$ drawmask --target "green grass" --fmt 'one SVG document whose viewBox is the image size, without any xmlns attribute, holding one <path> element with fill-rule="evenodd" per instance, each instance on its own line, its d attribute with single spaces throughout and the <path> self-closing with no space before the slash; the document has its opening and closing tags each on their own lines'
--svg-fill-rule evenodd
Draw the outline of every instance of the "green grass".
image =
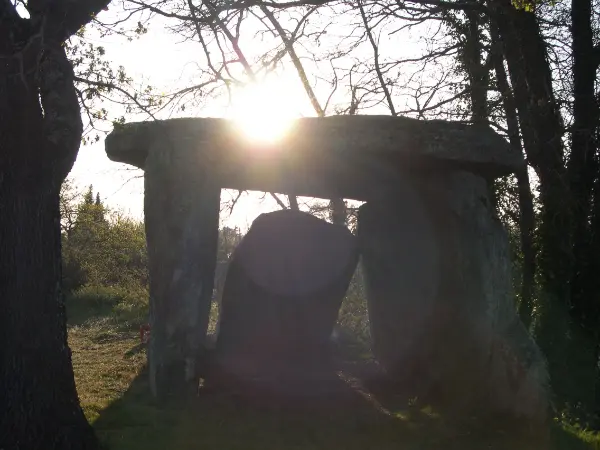
<svg viewBox="0 0 600 450">
<path fill-rule="evenodd" d="M 558 450 L 600 449 L 598 436 L 572 427 L 554 425 L 550 433 L 551 445 L 545 445 L 540 438 L 501 423 L 485 424 L 448 417 L 414 401 L 379 394 L 366 388 L 354 375 L 353 368 L 368 364 L 368 358 L 355 358 L 361 348 L 343 353 L 347 370 L 343 372 L 340 383 L 343 394 L 330 401 L 310 401 L 281 404 L 263 402 L 259 399 L 249 402 L 224 393 L 200 391 L 200 395 L 182 404 L 158 405 L 150 395 L 145 368 L 145 348 L 139 344 L 137 325 L 145 316 L 145 302 L 131 294 L 88 289 L 73 296 L 68 302 L 70 319 L 69 336 L 77 385 L 82 407 L 104 445 L 111 450 L 163 449 L 252 450 L 305 450 L 328 449 L 353 450 L 414 450 L 443 449 L 454 450 L 539 449 L 554 448 Z"/>
</svg>

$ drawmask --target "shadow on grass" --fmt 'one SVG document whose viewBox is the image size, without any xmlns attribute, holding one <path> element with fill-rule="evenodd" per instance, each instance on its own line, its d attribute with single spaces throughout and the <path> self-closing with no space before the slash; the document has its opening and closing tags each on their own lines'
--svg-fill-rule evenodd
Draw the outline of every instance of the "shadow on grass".
<svg viewBox="0 0 600 450">
<path fill-rule="evenodd" d="M 66 300 L 66 306 L 69 326 L 83 326 L 93 321 L 95 322 L 104 320 L 114 315 L 114 307 L 118 301 L 117 299 L 111 299 L 111 301 L 102 301 L 102 302 L 68 296 Z"/>
<path fill-rule="evenodd" d="M 387 379 L 381 371 L 361 364 L 352 364 L 352 361 L 345 361 L 344 370 L 350 376 L 361 381 L 362 387 L 381 407 L 393 415 L 419 421 L 423 418 L 423 414 L 432 414 L 440 420 L 452 434 L 458 438 L 456 448 L 471 449 L 479 448 L 483 449 L 580 450 L 600 450 L 597 438 L 591 434 L 587 436 L 579 430 L 569 428 L 553 421 L 543 429 L 534 430 L 525 422 L 505 417 L 497 417 L 484 420 L 472 417 L 457 416 L 455 412 L 447 411 L 439 407 L 435 409 L 428 405 L 421 404 L 400 386 Z M 451 441 L 445 441 L 445 448 L 455 448 Z M 377 366 L 374 360 L 370 365 Z"/>
<path fill-rule="evenodd" d="M 235 395 L 221 390 L 199 391 L 199 395 L 184 402 L 159 405 L 151 398 L 146 373 L 142 373 L 132 384 L 126 394 L 101 413 L 94 426 L 103 443 L 111 450 L 124 449 L 213 449 L 217 450 L 348 449 L 396 449 L 401 442 L 404 449 L 418 449 L 432 437 L 428 434 L 420 436 L 414 425 L 384 414 L 340 382 L 335 391 L 324 397 L 288 399 L 281 401 L 257 397 Z"/>
<path fill-rule="evenodd" d="M 66 296 L 66 306 L 69 326 L 84 326 L 94 323 L 110 322 L 113 329 L 119 332 L 128 331 L 147 321 L 148 308 L 147 299 L 137 292 L 132 293 L 115 288 L 108 288 L 100 286 L 87 286 Z"/>
<path fill-rule="evenodd" d="M 592 449 L 576 436 L 557 426 L 551 432 L 551 445 L 518 435 L 495 424 L 458 423 L 455 419 L 431 412 L 430 408 L 407 403 L 388 389 L 368 390 L 360 379 L 355 383 L 333 374 L 315 390 L 316 394 L 279 398 L 256 395 L 241 395 L 218 389 L 199 388 L 198 395 L 182 401 L 159 405 L 150 394 L 147 372 L 143 371 L 131 384 L 126 393 L 101 412 L 94 426 L 105 447 L 111 450 L 138 449 L 277 450 L 304 450 L 327 449 L 352 450 L 415 450 L 434 449 L 465 450 L 499 450 Z M 366 363 L 361 368 L 359 363 L 347 373 L 347 378 L 358 377 L 376 372 L 376 368 Z M 139 346 L 133 346 L 127 353 L 140 352 Z"/>
</svg>

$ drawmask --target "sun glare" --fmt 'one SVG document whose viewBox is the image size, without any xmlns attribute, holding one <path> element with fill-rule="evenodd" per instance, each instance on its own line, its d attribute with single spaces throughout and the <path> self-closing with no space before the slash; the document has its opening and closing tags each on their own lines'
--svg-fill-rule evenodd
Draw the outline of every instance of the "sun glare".
<svg viewBox="0 0 600 450">
<path fill-rule="evenodd" d="M 264 81 L 264 83 L 249 85 L 234 93 L 232 105 L 232 118 L 245 136 L 250 140 L 256 142 L 272 143 L 283 137 L 291 126 L 295 118 L 288 91 L 287 95 L 283 85 L 275 81 Z"/>
</svg>

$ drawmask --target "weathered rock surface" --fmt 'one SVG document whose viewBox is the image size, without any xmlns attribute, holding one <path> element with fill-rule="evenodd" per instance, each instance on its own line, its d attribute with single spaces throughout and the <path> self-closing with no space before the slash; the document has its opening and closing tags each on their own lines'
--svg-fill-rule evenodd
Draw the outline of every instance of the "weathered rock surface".
<svg viewBox="0 0 600 450">
<path fill-rule="evenodd" d="M 227 276 L 221 306 L 221 319 L 216 348 L 216 356 L 219 372 L 240 379 L 266 380 L 267 384 L 282 376 L 289 384 L 295 379 L 310 376 L 311 371 L 318 371 L 327 364 L 330 338 L 339 309 L 358 260 L 357 246 L 353 235 L 342 226 L 333 225 L 302 212 L 284 210 L 259 216 L 234 253 Z"/>
<path fill-rule="evenodd" d="M 517 317 L 511 285 L 507 235 L 499 222 L 493 218 L 485 181 L 475 175 L 458 171 L 448 172 L 406 181 L 386 201 L 362 205 L 359 216 L 358 235 L 365 277 L 375 354 L 390 372 L 416 394 L 455 408 L 483 407 L 491 412 L 503 412 L 540 420 L 546 412 L 548 387 L 547 371 L 541 353 Z"/>
<path fill-rule="evenodd" d="M 427 211 L 427 206 L 410 181 L 404 178 L 392 194 L 382 200 L 366 203 L 359 209 L 358 224 L 358 235 L 362 269 L 366 289 L 373 350 L 377 358 L 396 379 L 402 376 L 405 383 L 424 382 L 423 363 L 427 356 L 423 351 L 429 335 L 432 331 L 433 310 L 441 281 L 440 245 L 433 219 Z"/>
<path fill-rule="evenodd" d="M 380 190 L 394 183 L 399 171 L 410 169 L 428 170 L 442 165 L 456 167 L 490 176 L 506 175 L 523 167 L 525 159 L 501 137 L 488 127 L 472 126 L 446 121 L 425 121 L 402 117 L 370 116 L 336 116 L 300 119 L 279 143 L 258 145 L 246 141 L 230 121 L 215 118 L 175 119 L 165 121 L 132 123 L 115 129 L 106 139 L 106 151 L 110 159 L 144 168 L 153 142 L 167 139 L 172 152 L 193 154 L 196 159 L 209 166 L 224 188 L 249 189 L 271 192 L 286 192 L 325 198 L 337 197 L 367 200 L 379 194 Z"/>
<path fill-rule="evenodd" d="M 163 398 L 188 386 L 193 393 L 195 383 L 197 389 L 196 365 L 198 354 L 203 347 L 208 321 L 213 285 L 218 235 L 218 225 L 220 202 L 220 188 L 215 183 L 208 170 L 187 154 L 171 152 L 165 140 L 156 140 L 146 162 L 144 211 L 150 275 L 150 313 L 151 335 L 148 350 L 148 360 L 151 388 L 155 396 Z"/>
</svg>

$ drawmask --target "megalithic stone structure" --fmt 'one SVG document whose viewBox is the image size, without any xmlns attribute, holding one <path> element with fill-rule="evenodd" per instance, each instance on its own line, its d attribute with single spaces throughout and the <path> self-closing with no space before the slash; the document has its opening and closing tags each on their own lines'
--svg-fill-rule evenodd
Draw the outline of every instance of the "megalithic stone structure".
<svg viewBox="0 0 600 450">
<path fill-rule="evenodd" d="M 489 399 L 489 405 L 533 417 L 543 409 L 548 377 L 541 354 L 518 319 L 514 310 L 506 232 L 492 214 L 487 181 L 522 170 L 525 159 L 488 126 L 384 116 L 334 116 L 300 119 L 280 142 L 262 146 L 245 140 L 232 123 L 221 119 L 181 119 L 127 124 L 116 128 L 105 140 L 109 158 L 145 169 L 145 210 L 151 281 L 150 300 L 152 330 L 148 355 L 152 388 L 159 397 L 178 386 L 195 386 L 194 355 L 202 349 L 207 324 L 214 273 L 220 188 L 273 192 L 327 198 L 345 198 L 366 201 L 360 219 L 358 236 L 367 280 L 369 306 L 376 354 L 391 374 L 420 389 L 450 399 Z"/>
</svg>

